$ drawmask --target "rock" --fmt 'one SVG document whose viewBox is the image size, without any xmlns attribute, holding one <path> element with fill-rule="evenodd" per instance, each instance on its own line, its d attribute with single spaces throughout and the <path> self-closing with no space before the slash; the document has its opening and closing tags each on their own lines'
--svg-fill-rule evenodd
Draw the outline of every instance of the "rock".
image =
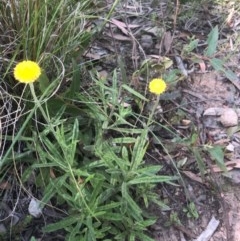
<svg viewBox="0 0 240 241">
<path fill-rule="evenodd" d="M 211 108 L 206 109 L 203 114 L 205 117 L 205 115 L 210 116 L 219 116 L 223 114 L 224 110 L 224 108 L 215 107 L 211 107 Z"/>
<path fill-rule="evenodd" d="M 235 184 L 240 184 L 240 171 L 239 169 L 236 169 L 232 170 L 222 175 L 230 179 L 231 182 Z"/>
<path fill-rule="evenodd" d="M 185 119 L 184 119 L 181 121 L 183 126 L 189 126 L 191 124 L 191 120 Z"/>
<path fill-rule="evenodd" d="M 232 109 L 230 108 L 226 109 L 225 109 L 220 118 L 220 121 L 224 127 L 229 127 L 238 125 L 238 117 L 237 113 Z"/>
<path fill-rule="evenodd" d="M 39 218 L 41 216 L 43 207 L 41 206 L 41 202 L 38 200 L 34 198 L 32 198 L 29 205 L 28 210 L 31 215 L 37 218 Z"/>
<path fill-rule="evenodd" d="M 147 49 L 152 48 L 153 44 L 153 39 L 151 35 L 150 35 L 145 34 L 141 36 L 141 46 L 145 49 Z"/>
<path fill-rule="evenodd" d="M 234 152 L 235 147 L 234 146 L 232 143 L 230 143 L 226 146 L 226 150 L 230 152 Z"/>
</svg>

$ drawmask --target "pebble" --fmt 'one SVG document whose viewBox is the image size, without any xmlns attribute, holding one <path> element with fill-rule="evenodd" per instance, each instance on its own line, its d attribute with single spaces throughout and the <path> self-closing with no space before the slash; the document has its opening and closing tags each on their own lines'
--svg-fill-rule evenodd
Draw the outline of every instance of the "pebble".
<svg viewBox="0 0 240 241">
<path fill-rule="evenodd" d="M 152 48 L 153 44 L 153 39 L 151 35 L 149 35 L 145 34 L 141 36 L 141 44 L 144 49 Z"/>
<path fill-rule="evenodd" d="M 237 114 L 233 109 L 229 108 L 227 109 L 225 109 L 220 118 L 220 120 L 221 124 L 225 127 L 229 127 L 238 125 L 238 116 Z"/>
<path fill-rule="evenodd" d="M 224 108 L 216 107 L 213 107 L 206 109 L 203 114 L 204 116 L 208 115 L 206 116 L 218 116 L 222 115 L 223 111 L 224 113 Z"/>
<path fill-rule="evenodd" d="M 226 150 L 230 152 L 234 152 L 235 147 L 234 146 L 232 143 L 230 143 L 226 146 Z"/>
</svg>

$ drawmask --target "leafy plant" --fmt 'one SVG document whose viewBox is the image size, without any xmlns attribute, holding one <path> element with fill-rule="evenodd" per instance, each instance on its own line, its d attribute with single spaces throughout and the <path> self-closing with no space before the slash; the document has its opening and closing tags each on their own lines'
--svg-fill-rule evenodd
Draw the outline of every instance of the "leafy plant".
<svg viewBox="0 0 240 241">
<path fill-rule="evenodd" d="M 97 74 L 92 76 L 95 85 L 88 90 L 89 96 L 76 92 L 67 90 L 63 95 L 61 100 L 57 97 L 47 101 L 44 107 L 39 109 L 46 118 L 47 125 L 37 130 L 32 129 L 29 136 L 26 132 L 23 137 L 27 140 L 26 153 L 30 150 L 31 164 L 25 171 L 22 180 L 26 182 L 33 169 L 36 174 L 36 185 L 43 190 L 43 197 L 41 201 L 43 206 L 53 200 L 59 205 L 68 204 L 68 216 L 55 223 L 46 225 L 43 232 L 52 232 L 63 228 L 67 233 L 66 240 L 152 240 L 146 229 L 155 222 L 156 218 L 146 211 L 151 202 L 163 207 L 167 207 L 158 197 L 154 190 L 157 183 L 166 183 L 170 184 L 178 178 L 171 176 L 159 175 L 161 165 L 147 165 L 144 160 L 148 145 L 148 129 L 137 128 L 132 121 L 135 117 L 130 106 L 123 105 L 124 99 L 120 102 L 118 98 L 123 89 L 136 98 L 144 98 L 129 87 L 117 85 L 117 74 L 113 72 L 112 86 L 97 78 Z M 110 131 L 111 139 L 105 138 Z M 62 107 L 56 112 L 56 105 Z M 74 77 L 72 84 L 79 79 Z M 56 104 L 53 109 L 52 100 Z M 48 117 L 46 113 L 51 113 Z"/>
<path fill-rule="evenodd" d="M 176 212 L 171 212 L 169 219 L 170 220 L 165 223 L 166 226 L 177 225 L 182 225 L 180 220 L 178 216 L 178 213 Z"/>
<path fill-rule="evenodd" d="M 193 202 L 190 202 L 187 206 L 187 207 L 182 210 L 187 214 L 187 217 L 192 218 L 198 219 L 199 217 L 199 215 L 195 205 Z"/>
</svg>

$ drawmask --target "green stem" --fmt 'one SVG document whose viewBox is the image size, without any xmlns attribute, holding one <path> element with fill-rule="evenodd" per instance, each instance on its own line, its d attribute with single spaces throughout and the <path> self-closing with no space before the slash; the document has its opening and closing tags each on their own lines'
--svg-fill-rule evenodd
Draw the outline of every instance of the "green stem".
<svg viewBox="0 0 240 241">
<path fill-rule="evenodd" d="M 147 129 L 149 127 L 153 119 L 153 116 L 158 106 L 160 98 L 160 95 L 157 95 L 157 98 L 155 102 L 149 117 L 148 120 L 146 127 Z"/>
<path fill-rule="evenodd" d="M 50 126 L 51 127 L 52 127 L 51 124 L 49 117 L 47 116 L 40 102 L 35 93 L 34 87 L 33 83 L 30 83 L 29 86 L 30 86 L 30 90 L 34 100 L 35 104 L 37 107 L 38 108 L 39 108 L 45 120 Z M 52 131 L 54 130 L 52 129 L 51 129 Z"/>
</svg>

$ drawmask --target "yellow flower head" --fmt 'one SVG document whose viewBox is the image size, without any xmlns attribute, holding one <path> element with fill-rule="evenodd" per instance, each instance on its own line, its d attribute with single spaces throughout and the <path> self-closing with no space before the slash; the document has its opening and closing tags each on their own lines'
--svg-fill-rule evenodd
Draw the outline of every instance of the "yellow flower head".
<svg viewBox="0 0 240 241">
<path fill-rule="evenodd" d="M 41 74 L 41 69 L 37 62 L 26 60 L 19 63 L 18 63 L 14 69 L 14 76 L 17 81 L 24 83 L 32 83 L 36 81 L 39 77 Z"/>
<path fill-rule="evenodd" d="M 151 80 L 149 84 L 149 91 L 152 93 L 159 95 L 163 93 L 166 89 L 167 86 L 164 80 L 159 78 L 154 78 L 156 79 Z"/>
</svg>

